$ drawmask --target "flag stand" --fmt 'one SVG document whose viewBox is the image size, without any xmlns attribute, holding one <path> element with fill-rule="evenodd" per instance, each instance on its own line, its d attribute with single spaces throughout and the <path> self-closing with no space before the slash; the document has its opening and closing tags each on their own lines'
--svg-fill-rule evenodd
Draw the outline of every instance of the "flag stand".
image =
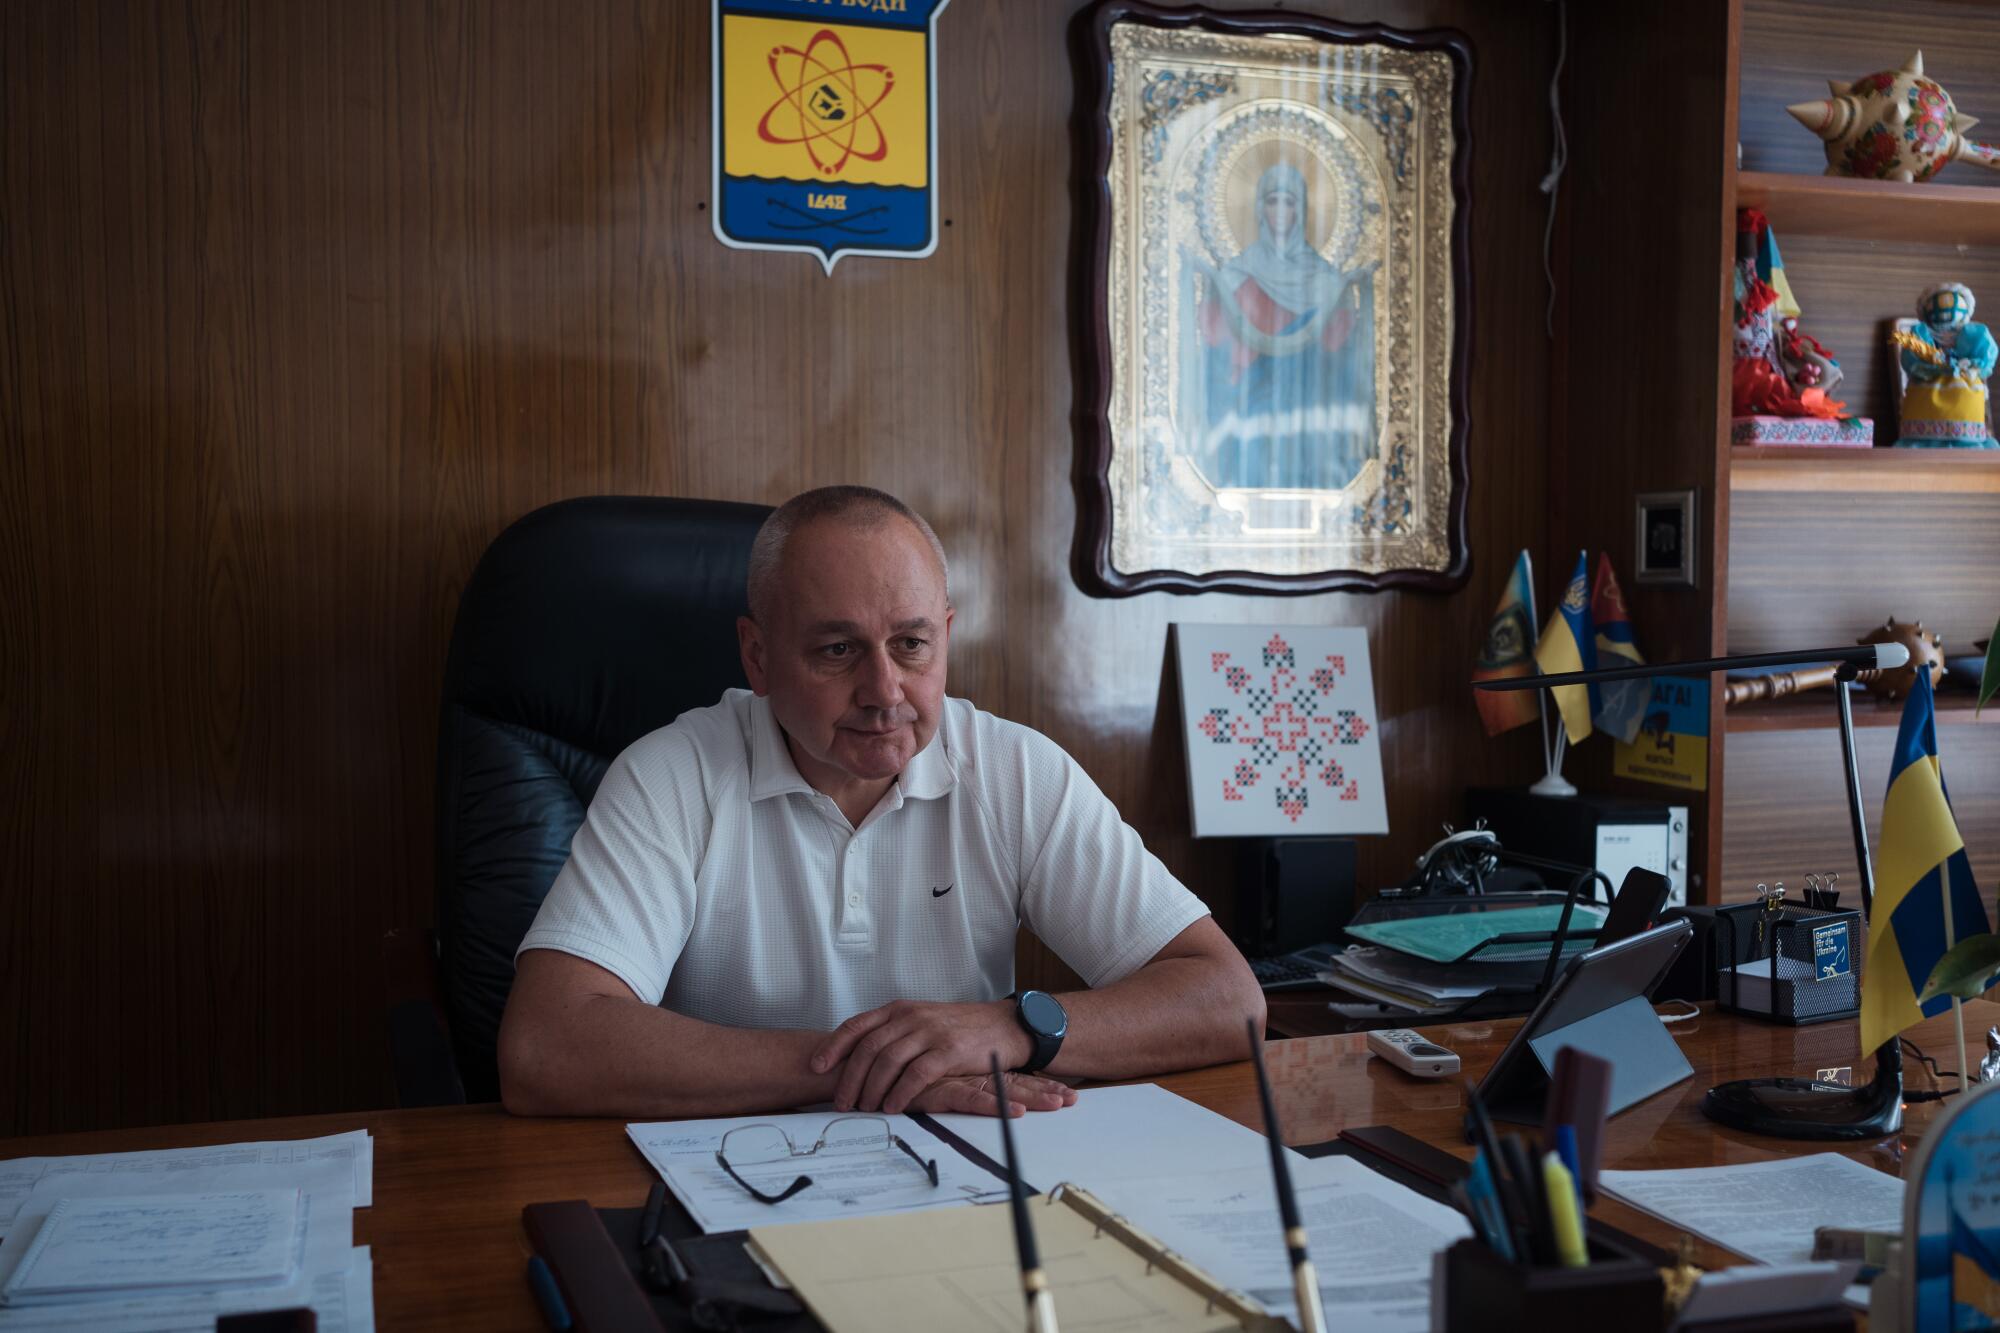
<svg viewBox="0 0 2000 1333">
<path fill-rule="evenodd" d="M 1959 1086 L 1961 1091 L 1971 1086 L 1972 1078 L 1968 1065 L 1961 999 L 1954 993 L 1951 1000 L 1958 1060 Z M 1952 879 L 1948 873 L 1939 876 L 1943 908 L 1946 953 L 1956 945 L 1954 918 L 1951 899 Z"/>
<path fill-rule="evenodd" d="M 1557 721 L 1554 748 L 1550 749 L 1547 738 L 1547 718 L 1544 706 L 1543 718 L 1545 775 L 1528 789 L 1532 794 L 1545 797 L 1572 798 L 1578 794 L 1578 789 L 1562 776 L 1561 769 L 1567 745 L 1567 731 L 1561 720 Z"/>
</svg>

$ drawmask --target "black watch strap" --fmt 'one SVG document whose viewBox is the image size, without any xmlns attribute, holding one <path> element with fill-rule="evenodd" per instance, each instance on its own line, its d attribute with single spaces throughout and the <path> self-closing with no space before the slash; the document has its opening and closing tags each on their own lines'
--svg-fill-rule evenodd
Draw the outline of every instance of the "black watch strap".
<svg viewBox="0 0 2000 1333">
<path fill-rule="evenodd" d="M 1014 1072 L 1035 1073 L 1047 1067 L 1059 1054 L 1067 1029 L 1067 1018 L 1059 1003 L 1044 992 L 1017 992 L 1014 998 L 1017 1022 L 1030 1037 L 1033 1044 L 1029 1059 Z M 1049 1032 L 1030 1022 L 1024 1010 L 1024 996 L 1034 994 L 1042 1004 L 1053 1007 L 1056 1013 L 1062 1016 L 1062 1024 L 1058 1031 Z"/>
</svg>

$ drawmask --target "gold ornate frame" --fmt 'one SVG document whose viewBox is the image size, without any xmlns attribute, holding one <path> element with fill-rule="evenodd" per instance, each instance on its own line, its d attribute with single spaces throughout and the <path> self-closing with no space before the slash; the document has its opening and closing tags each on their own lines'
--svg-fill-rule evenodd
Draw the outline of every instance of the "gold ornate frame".
<svg viewBox="0 0 2000 1333">
<path fill-rule="evenodd" d="M 1465 522 L 1469 284 L 1467 272 L 1470 51 L 1459 34 L 1344 26 L 1290 14 L 1221 14 L 1197 8 L 1165 9 L 1136 0 L 1103 0 L 1078 18 L 1078 290 L 1088 293 L 1089 324 L 1078 339 L 1077 578 L 1088 592 L 1115 596 L 1149 590 L 1286 592 L 1460 587 L 1469 571 Z M 1216 461 L 1212 440 L 1240 429 L 1234 413 L 1219 427 L 1194 405 L 1205 375 L 1196 373 L 1203 304 L 1251 248 L 1258 167 L 1283 160 L 1303 182 L 1300 234 L 1338 280 L 1348 328 L 1341 393 L 1264 420 L 1340 422 L 1355 440 L 1342 460 L 1293 449 L 1290 477 L 1267 465 L 1263 480 L 1244 480 Z M 1221 303 L 1248 357 L 1283 354 L 1301 334 L 1250 327 L 1234 301 Z"/>
</svg>

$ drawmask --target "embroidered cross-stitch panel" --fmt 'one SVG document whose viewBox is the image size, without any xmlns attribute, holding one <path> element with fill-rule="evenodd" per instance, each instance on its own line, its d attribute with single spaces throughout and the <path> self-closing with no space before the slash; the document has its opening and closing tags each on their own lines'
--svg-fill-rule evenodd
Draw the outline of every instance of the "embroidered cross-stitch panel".
<svg viewBox="0 0 2000 1333">
<path fill-rule="evenodd" d="M 1383 791 L 1378 729 L 1366 633 L 1358 627 L 1175 625 L 1194 836 L 1383 834 L 1389 830 Z"/>
</svg>

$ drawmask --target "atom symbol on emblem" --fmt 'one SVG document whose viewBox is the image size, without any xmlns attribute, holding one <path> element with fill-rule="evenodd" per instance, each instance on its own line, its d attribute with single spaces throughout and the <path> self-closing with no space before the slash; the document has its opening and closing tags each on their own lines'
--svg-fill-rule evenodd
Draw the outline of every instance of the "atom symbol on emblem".
<svg viewBox="0 0 2000 1333">
<path fill-rule="evenodd" d="M 767 60 L 779 93 L 756 127 L 759 138 L 771 144 L 801 144 L 822 174 L 834 175 L 852 158 L 878 162 L 887 156 L 888 143 L 874 112 L 894 89 L 894 73 L 884 64 L 854 64 L 840 36 L 832 29 L 822 29 L 813 36 L 804 50 L 791 46 L 773 47 Z M 831 49 L 824 58 L 820 53 L 823 45 Z"/>
</svg>

